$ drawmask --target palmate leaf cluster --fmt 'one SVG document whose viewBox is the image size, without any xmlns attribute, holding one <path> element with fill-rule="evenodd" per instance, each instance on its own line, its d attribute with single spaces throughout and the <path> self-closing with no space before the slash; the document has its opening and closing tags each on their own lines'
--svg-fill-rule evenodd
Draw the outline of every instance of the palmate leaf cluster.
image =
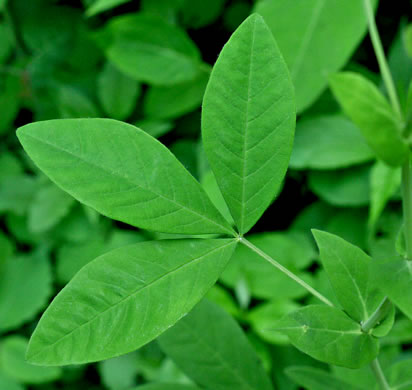
<svg viewBox="0 0 412 390">
<path fill-rule="evenodd" d="M 314 1 L 262 0 L 252 6 L 246 2 L 204 1 L 84 1 L 83 9 L 44 0 L 26 10 L 22 1 L 2 5 L 0 60 L 5 77 L 0 82 L 0 133 L 5 142 L 0 151 L 0 210 L 4 231 L 0 236 L 0 389 L 94 388 L 158 390 L 233 389 L 370 389 L 376 382 L 369 365 L 378 355 L 391 387 L 408 388 L 411 378 L 412 362 L 401 348 L 412 341 L 411 271 L 406 255 L 400 203 L 401 167 L 410 158 L 411 66 L 409 30 L 402 22 L 389 51 L 389 61 L 401 102 L 401 115 L 394 111 L 385 95 L 379 75 L 359 64 L 364 44 L 353 57 L 367 31 L 367 21 L 361 1 Z M 195 34 L 217 24 L 232 33 L 218 56 L 207 63 Z M 385 298 L 389 298 L 379 322 L 365 332 L 364 326 Z M 300 285 L 261 257 L 260 250 L 302 281 Z M 308 294 L 304 282 L 321 292 L 323 302 Z M 21 113 L 33 113 L 33 122 L 19 128 L 15 139 L 14 127 L 29 122 Z M 285 203 L 295 219 L 282 224 Z M 99 380 L 88 377 L 97 370 Z"/>
</svg>

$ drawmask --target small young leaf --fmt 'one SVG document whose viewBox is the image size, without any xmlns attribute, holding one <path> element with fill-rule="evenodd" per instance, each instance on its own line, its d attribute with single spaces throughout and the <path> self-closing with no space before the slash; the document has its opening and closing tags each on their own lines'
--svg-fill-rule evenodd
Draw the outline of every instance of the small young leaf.
<svg viewBox="0 0 412 390">
<path fill-rule="evenodd" d="M 400 258 L 383 261 L 373 261 L 372 272 L 374 276 L 374 284 L 397 306 L 411 319 L 412 319 L 412 268 L 412 261 L 405 260 Z"/>
<path fill-rule="evenodd" d="M 330 79 L 330 84 L 333 92 L 345 112 L 359 128 L 369 145 L 375 152 L 377 156 L 391 166 L 399 166 L 404 162 L 408 152 L 408 144 L 402 139 L 401 132 L 401 126 L 396 114 L 380 91 L 374 84 L 358 74 L 349 72 L 344 72 L 333 75 Z"/>
<path fill-rule="evenodd" d="M 350 368 L 358 368 L 372 361 L 378 355 L 379 345 L 377 339 L 370 335 L 362 332 L 359 324 L 350 319 L 344 312 L 334 307 L 319 305 L 311 305 L 302 308 L 289 314 L 276 324 L 275 330 L 281 331 L 288 335 L 291 342 L 298 349 L 314 358 L 327 363 Z"/>
<path fill-rule="evenodd" d="M 139 83 L 131 79 L 122 73 L 110 63 L 108 61 L 104 67 L 102 72 L 99 76 L 97 84 L 97 93 L 104 110 L 108 116 L 114 119 L 123 120 L 128 118 L 133 111 L 136 105 L 138 97 L 141 91 L 141 87 Z"/>
<path fill-rule="evenodd" d="M 43 367 L 35 366 L 25 361 L 25 355 L 28 344 L 28 340 L 21 336 L 13 335 L 2 340 L 0 344 L 0 364 L 5 374 L 20 382 L 30 384 L 40 384 L 54 381 L 62 375 L 62 370 L 57 367 Z"/>
<path fill-rule="evenodd" d="M 335 235 L 317 230 L 313 230 L 313 234 L 320 250 L 320 258 L 339 302 L 346 313 L 359 323 L 368 319 L 378 306 L 384 297 L 382 294 L 370 289 L 370 274 L 369 270 L 371 261 L 370 257 L 359 248 L 351 244 L 339 237 Z"/>
<path fill-rule="evenodd" d="M 323 116 L 311 117 L 302 119 L 297 125 L 294 144 L 290 162 L 290 167 L 296 169 L 332 169 L 343 168 L 366 162 L 374 158 L 374 153 L 367 144 L 357 128 L 352 122 L 340 115 Z"/>
<path fill-rule="evenodd" d="M 218 390 L 236 389 L 241 390 L 268 390 L 272 387 L 255 352 L 249 343 L 241 329 L 231 316 L 218 306 L 205 300 L 194 308 L 192 312 L 181 320 L 158 339 L 161 347 L 167 355 L 171 357 L 186 374 L 202 387 Z"/>
<path fill-rule="evenodd" d="M 204 97 L 202 116 L 202 134 L 206 153 L 223 195 L 227 203 L 240 233 L 243 234 L 250 230 L 272 201 L 279 189 L 286 172 L 291 151 L 295 124 L 295 113 L 293 88 L 287 68 L 270 31 L 261 17 L 255 14 L 251 16 L 237 29 L 223 49 L 213 69 Z"/>
<path fill-rule="evenodd" d="M 105 47 L 105 52 L 109 60 L 123 72 L 136 80 L 156 85 L 171 85 L 193 79 L 198 73 L 201 62 L 199 50 L 183 30 L 166 22 L 160 17 L 147 13 L 137 13 L 124 15 L 111 19 L 103 31 L 102 43 Z"/>
<path fill-rule="evenodd" d="M 362 388 L 360 387 L 353 386 L 348 383 L 341 380 L 336 377 L 331 373 L 324 370 L 313 367 L 307 366 L 289 366 L 285 371 L 287 376 L 291 378 L 295 382 L 301 386 L 308 390 L 362 390 Z"/>
<path fill-rule="evenodd" d="M 195 305 L 215 282 L 229 260 L 236 245 L 236 240 L 169 240 L 145 242 L 114 250 L 98 258 L 81 269 L 72 280 L 59 294 L 43 315 L 30 341 L 27 357 L 30 362 L 43 365 L 56 365 L 77 364 L 107 359 L 130 352 L 149 342 L 175 323 Z"/>
<path fill-rule="evenodd" d="M 207 197 L 200 185 L 162 144 L 143 131 L 131 125 L 108 119 L 74 119 L 72 120 L 54 120 L 29 124 L 18 130 L 18 136 L 26 151 L 39 167 L 59 186 L 81 202 L 94 208 L 101 213 L 112 218 L 143 228 L 162 232 L 188 234 L 219 233 L 232 234 L 231 227 L 218 212 Z"/>
</svg>

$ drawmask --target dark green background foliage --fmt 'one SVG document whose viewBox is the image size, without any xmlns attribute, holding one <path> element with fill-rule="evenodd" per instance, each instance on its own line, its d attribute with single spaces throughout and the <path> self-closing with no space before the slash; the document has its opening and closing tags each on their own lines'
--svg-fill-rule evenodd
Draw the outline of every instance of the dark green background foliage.
<svg viewBox="0 0 412 390">
<path fill-rule="evenodd" d="M 40 389 L 45 390 L 184 390 L 209 389 L 294 390 L 373 389 L 376 381 L 367 363 L 377 354 L 377 337 L 381 337 L 379 358 L 392 386 L 404 385 L 412 370 L 412 326 L 408 277 L 399 286 L 391 286 L 382 269 L 376 271 L 377 278 L 404 313 L 392 307 L 386 319 L 369 334 L 358 332 L 356 323 L 368 319 L 384 293 L 362 290 L 355 298 L 346 287 L 367 285 L 370 259 L 385 261 L 403 252 L 400 167 L 409 149 L 403 140 L 391 139 L 391 147 L 374 136 L 376 127 L 368 128 L 368 114 L 385 115 L 386 103 L 379 100 L 383 84 L 369 38 L 363 7 L 360 0 L 0 0 L 0 390 Z M 207 291 L 206 299 L 169 330 L 150 343 L 181 315 L 165 319 L 144 299 L 119 303 L 128 311 L 146 303 L 141 335 L 131 332 L 121 345 L 108 334 L 101 351 L 86 345 L 74 352 L 62 346 L 61 363 L 85 363 L 116 355 L 108 347 L 114 342 L 116 351 L 129 352 L 129 345 L 144 346 L 127 354 L 97 363 L 59 367 L 35 366 L 24 361 L 28 342 L 42 313 L 59 291 L 85 266 L 68 290 L 55 301 L 62 305 L 49 314 L 64 320 L 72 303 L 70 293 L 80 292 L 85 275 L 111 274 L 110 282 L 133 291 L 143 274 L 156 281 L 158 277 L 147 260 L 160 263 L 168 250 L 193 257 L 189 263 L 178 263 L 173 256 L 164 260 L 163 268 L 170 272 L 182 266 L 188 270 L 172 280 L 180 289 L 161 293 L 177 313 L 189 311 Z M 240 121 L 235 110 L 225 110 L 225 92 L 240 111 L 244 97 L 255 91 L 241 91 L 241 76 L 231 73 L 227 64 L 251 45 L 245 38 L 249 25 L 243 25 L 223 52 L 203 98 L 213 64 L 233 32 L 253 11 L 262 15 L 269 28 L 258 19 L 253 33 L 263 36 L 242 66 L 260 68 L 249 74 L 258 93 L 267 76 L 280 81 L 269 85 L 250 106 L 247 120 L 262 123 L 261 139 L 282 145 L 282 154 L 269 161 L 280 170 L 274 174 L 269 163 L 248 186 L 254 190 L 267 178 L 269 185 L 255 197 L 236 176 L 240 166 L 225 167 L 215 134 L 223 134 L 232 151 L 239 154 L 230 131 L 221 133 L 225 123 Z M 39 129 L 37 142 L 44 148 L 38 165 L 60 186 L 76 193 L 82 204 L 51 181 L 25 154 L 16 138 L 16 128 L 31 122 L 65 118 L 112 118 L 137 126 L 144 131 L 137 134 L 132 126 L 106 120 L 84 140 L 84 151 L 98 159 L 103 146 L 113 145 L 111 160 L 105 160 L 107 178 L 118 168 L 126 175 L 115 182 L 123 199 L 102 185 L 92 194 L 85 184 L 97 177 L 97 168 L 67 156 L 67 176 L 55 180 L 53 170 L 62 168 L 46 145 L 48 134 Z M 412 3 L 408 0 L 380 0 L 376 18 L 403 111 L 412 113 L 408 90 L 412 77 Z M 305 305 L 319 303 L 307 291 L 243 246 L 235 247 L 233 240 L 207 240 L 194 246 L 192 240 L 133 245 L 145 241 L 179 238 L 184 234 L 231 233 L 234 222 L 242 234 L 249 231 L 250 241 L 341 307 L 351 318 L 336 308 Z M 317 350 L 312 347 L 322 319 L 351 343 L 358 338 L 359 354 L 356 350 L 350 363 L 320 338 Z M 88 135 L 88 121 L 69 121 L 57 126 L 55 142 L 69 147 Z M 177 217 L 149 215 L 139 204 L 156 185 L 166 196 L 155 201 L 159 210 L 169 207 L 168 194 L 175 200 Z M 371 107 L 347 98 L 353 91 L 366 90 L 369 96 L 378 96 Z M 51 339 L 69 331 L 62 328 L 38 330 L 37 338 Z M 250 165 L 259 165 L 268 148 L 263 141 L 250 158 Z M 279 120 L 275 135 L 264 128 L 270 114 Z M 297 126 L 292 150 L 292 131 L 295 106 L 292 97 L 292 83 L 296 94 Z M 133 181 L 146 180 L 147 193 L 134 192 Z M 386 264 L 388 273 L 404 269 L 405 261 Z M 204 109 L 202 123 L 209 128 L 202 145 L 200 138 L 202 100 Z M 331 247 L 346 255 L 347 263 L 338 265 Z M 187 174 L 165 147 L 161 149 L 152 137 L 159 139 L 194 177 Z M 168 168 L 159 173 L 148 170 L 142 161 Z M 141 148 L 137 154 L 130 144 L 121 140 L 125 133 Z M 135 209 L 111 207 L 135 199 Z M 273 44 L 272 32 L 282 56 L 265 48 Z M 167 171 L 182 174 L 169 186 Z M 282 181 L 289 151 L 293 150 L 286 179 Z M 121 163 L 136 157 L 136 170 Z M 196 290 L 186 282 L 197 272 Z M 94 258 L 114 250 L 97 261 L 102 267 L 96 271 Z M 84 313 L 79 299 L 78 312 L 92 318 L 94 313 Z M 386 129 L 396 125 L 380 120 L 379 124 Z M 127 256 L 141 261 L 137 270 Z M 411 114 L 406 129 L 412 134 Z M 101 331 L 99 323 L 89 332 Z M 106 323 L 117 319 L 107 314 Z M 129 279 L 121 277 L 126 268 Z M 322 231 L 343 237 L 344 241 Z M 239 86 L 238 95 L 230 92 Z"/>
</svg>

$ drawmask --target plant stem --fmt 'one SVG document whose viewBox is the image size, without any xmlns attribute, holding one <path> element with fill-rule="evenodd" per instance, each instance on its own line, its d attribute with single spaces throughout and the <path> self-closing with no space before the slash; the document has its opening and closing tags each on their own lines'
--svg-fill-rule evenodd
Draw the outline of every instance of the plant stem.
<svg viewBox="0 0 412 390">
<path fill-rule="evenodd" d="M 402 194 L 403 202 L 404 224 L 404 230 L 405 242 L 406 254 L 407 260 L 412 260 L 412 171 L 410 161 L 410 153 L 409 153 L 406 161 L 402 167 Z"/>
<path fill-rule="evenodd" d="M 388 383 L 377 358 L 376 358 L 371 362 L 371 367 L 375 375 L 382 390 L 391 390 L 391 388 Z"/>
<path fill-rule="evenodd" d="M 314 296 L 326 304 L 333 307 L 334 306 L 329 300 L 316 290 L 314 289 L 304 281 L 297 276 L 264 252 L 258 248 L 246 239 L 244 237 L 240 237 L 239 240 L 241 243 L 248 247 L 257 254 L 274 266 L 286 275 L 304 288 Z"/>
<path fill-rule="evenodd" d="M 382 77 L 388 93 L 389 98 L 393 108 L 399 117 L 400 118 L 402 117 L 402 113 L 401 108 L 392 76 L 389 69 L 388 63 L 387 63 L 383 48 L 377 28 L 374 16 L 372 5 L 370 0 L 364 0 L 364 4 L 366 12 L 369 27 L 369 31 L 371 39 L 377 59 Z"/>
<path fill-rule="evenodd" d="M 378 324 L 387 314 L 391 306 L 391 304 L 387 297 L 385 297 L 381 303 L 379 305 L 373 314 L 365 321 L 361 324 L 361 328 L 363 332 L 367 333 L 368 332 Z"/>
</svg>

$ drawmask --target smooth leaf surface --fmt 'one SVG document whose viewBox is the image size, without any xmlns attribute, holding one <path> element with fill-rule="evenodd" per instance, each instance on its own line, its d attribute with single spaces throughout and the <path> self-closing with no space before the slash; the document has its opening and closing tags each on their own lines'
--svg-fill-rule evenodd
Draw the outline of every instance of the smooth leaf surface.
<svg viewBox="0 0 412 390">
<path fill-rule="evenodd" d="M 86 265 L 59 294 L 43 315 L 30 341 L 27 357 L 30 362 L 45 365 L 57 365 L 76 364 L 107 359 L 132 351 L 152 340 L 184 316 L 203 296 L 215 282 L 229 260 L 236 245 L 236 240 L 208 240 L 169 240 L 145 242 L 113 250 Z"/>
<path fill-rule="evenodd" d="M 412 268 L 412 262 L 410 261 L 398 258 L 384 261 L 374 261 L 372 269 L 375 284 L 384 294 L 388 296 L 393 303 L 406 315 L 411 319 L 412 319 Z"/>
<path fill-rule="evenodd" d="M 313 230 L 313 234 L 320 250 L 320 258 L 339 302 L 346 313 L 358 322 L 364 321 L 370 317 L 384 297 L 383 294 L 379 293 L 374 289 L 370 289 L 370 270 L 371 258 L 359 248 L 355 246 L 335 235 L 317 230 Z"/>
<path fill-rule="evenodd" d="M 106 388 L 114 390 L 121 389 L 128 389 L 135 385 L 136 376 L 138 375 L 138 360 L 135 352 L 130 354 L 122 355 L 118 357 L 100 362 L 98 365 L 98 370 L 102 381 Z"/>
<path fill-rule="evenodd" d="M 273 200 L 279 189 L 286 172 L 291 151 L 295 124 L 295 113 L 293 89 L 287 68 L 270 31 L 261 17 L 253 14 L 237 29 L 223 49 L 213 69 L 204 97 L 202 115 L 202 133 L 205 150 L 212 169 L 240 233 L 244 234 L 253 226 Z"/>
<path fill-rule="evenodd" d="M 335 171 L 310 171 L 308 175 L 308 184 L 310 189 L 323 200 L 334 206 L 343 207 L 353 207 L 364 206 L 368 204 L 370 199 L 370 173 L 371 167 L 368 165 L 362 165 Z"/>
<path fill-rule="evenodd" d="M 287 62 L 295 87 L 298 113 L 310 106 L 326 87 L 328 74 L 338 71 L 346 63 L 365 34 L 367 23 L 362 2 L 358 0 L 295 0 L 292 7 L 289 0 L 264 0 L 257 3 L 255 10 L 262 15 L 272 31 Z"/>
<path fill-rule="evenodd" d="M 10 390 L 24 390 L 24 387 L 20 384 L 13 380 L 9 377 L 0 372 L 0 388 Z M 0 5 L 1 7 L 1 3 L 0 1 Z"/>
<path fill-rule="evenodd" d="M 289 366 L 285 371 L 287 376 L 291 378 L 295 382 L 301 386 L 308 390 L 362 390 L 361 387 L 352 386 L 352 385 L 339 379 L 329 372 L 324 370 L 313 367 L 307 366 Z"/>
<path fill-rule="evenodd" d="M 204 300 L 190 313 L 160 337 L 159 342 L 161 347 L 178 365 L 183 371 L 197 383 L 203 387 L 218 390 L 234 389 L 243 390 L 267 390 L 272 389 L 270 382 L 263 369 L 262 365 L 241 329 L 231 316 L 218 306 L 208 301 Z"/>
<path fill-rule="evenodd" d="M 27 153 L 46 174 L 63 189 L 81 202 L 92 207 L 104 215 L 142 228 L 172 233 L 192 234 L 213 233 L 224 233 L 231 234 L 232 229 L 214 207 L 198 183 L 163 145 L 143 131 L 131 125 L 108 119 L 77 119 L 39 122 L 27 125 L 18 130 L 18 136 Z"/>
<path fill-rule="evenodd" d="M 29 255 L 21 255 L 15 258 L 13 257 L 9 258 L 3 266 L 0 276 L 0 332 L 9 331 L 15 329 L 30 320 L 44 308 L 48 302 L 52 293 L 52 272 L 48 256 L 42 252 L 35 252 Z"/>
<path fill-rule="evenodd" d="M 347 316 L 344 312 L 337 308 L 324 305 L 310 305 L 293 312 L 289 314 L 276 324 L 275 330 L 281 331 L 288 335 L 291 342 L 298 349 L 314 358 L 327 363 L 350 368 L 358 368 L 368 363 L 377 356 L 379 347 L 378 341 L 372 336 L 361 331 L 360 325 L 355 322 Z"/>
<path fill-rule="evenodd" d="M 321 170 L 343 168 L 369 161 L 374 158 L 374 153 L 367 144 L 356 126 L 347 119 L 340 115 L 321 115 L 323 116 L 310 117 L 300 120 L 297 125 L 294 144 L 290 162 L 290 167 L 296 169 L 319 169 Z"/>
<path fill-rule="evenodd" d="M 127 119 L 131 114 L 136 106 L 138 97 L 139 97 L 141 91 L 141 87 L 139 83 L 129 78 L 108 62 L 105 65 L 97 81 L 97 92 L 99 99 L 106 114 L 111 118 L 121 120 Z"/>
<path fill-rule="evenodd" d="M 30 364 L 25 361 L 25 355 L 28 344 L 28 340 L 21 336 L 17 335 L 12 335 L 2 340 L 0 344 L 0 364 L 4 373 L 5 373 L 16 381 L 29 384 L 40 384 L 54 381 L 61 377 L 62 373 L 61 368 L 55 367 L 41 367 Z"/>
<path fill-rule="evenodd" d="M 158 119 L 173 119 L 188 113 L 200 107 L 208 80 L 209 81 L 210 69 L 205 67 L 205 69 L 201 69 L 194 79 L 185 82 L 170 86 L 154 86 L 150 87 L 145 97 L 144 104 L 144 112 L 147 117 Z"/>
<path fill-rule="evenodd" d="M 398 168 L 394 168 L 387 165 L 381 161 L 377 161 L 372 168 L 370 178 L 370 205 L 368 222 L 370 229 L 374 227 L 388 202 L 390 199 L 399 188 L 401 183 L 401 170 Z"/>
<path fill-rule="evenodd" d="M 156 85 L 171 85 L 193 79 L 198 74 L 200 63 L 200 52 L 185 32 L 178 27 L 168 23 L 156 15 L 145 13 L 123 15 L 112 19 L 104 29 L 102 40 L 105 47 L 105 53 L 109 60 L 123 72 L 136 80 Z"/>
<path fill-rule="evenodd" d="M 377 156 L 391 166 L 399 166 L 405 161 L 408 151 L 408 147 L 401 135 L 401 126 L 400 121 L 388 102 L 376 86 L 361 75 L 350 72 L 343 72 L 333 75 L 330 79 L 330 86 L 335 96 L 345 112 L 359 128 L 369 145 L 375 152 Z"/>
<path fill-rule="evenodd" d="M 396 363 L 389 367 L 387 371 L 389 383 L 392 389 L 401 390 L 407 390 L 411 388 L 412 384 L 412 359 L 406 359 Z"/>
<path fill-rule="evenodd" d="M 109 10 L 118 6 L 125 3 L 129 2 L 131 0 L 95 0 L 90 7 L 86 10 L 86 15 L 90 17 L 102 12 Z"/>
</svg>

